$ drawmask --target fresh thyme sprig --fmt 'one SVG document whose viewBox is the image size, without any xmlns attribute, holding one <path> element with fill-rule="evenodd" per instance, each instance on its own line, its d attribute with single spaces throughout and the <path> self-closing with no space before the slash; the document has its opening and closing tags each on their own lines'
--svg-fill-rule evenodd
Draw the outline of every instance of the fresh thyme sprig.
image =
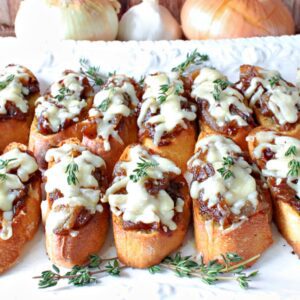
<svg viewBox="0 0 300 300">
<path fill-rule="evenodd" d="M 225 90 L 230 84 L 230 82 L 226 80 L 222 79 L 218 79 L 213 81 L 214 85 L 213 96 L 216 101 L 220 101 L 221 95 L 223 90 Z"/>
<path fill-rule="evenodd" d="M 183 84 L 179 82 L 178 83 L 170 84 L 164 84 L 160 86 L 160 93 L 158 97 L 158 101 L 160 105 L 161 104 L 165 102 L 168 96 L 172 94 L 173 92 L 175 95 L 179 95 L 182 91 L 183 93 Z"/>
<path fill-rule="evenodd" d="M 232 171 L 230 169 L 231 166 L 233 166 L 234 162 L 233 158 L 229 156 L 227 157 L 223 157 L 223 167 L 217 170 L 222 176 L 225 180 L 229 179 L 230 177 L 234 177 L 234 175 Z"/>
<path fill-rule="evenodd" d="M 89 261 L 86 265 L 80 266 L 75 266 L 68 272 L 63 275 L 60 274 L 60 270 L 57 266 L 53 265 L 52 268 L 54 270 L 47 270 L 42 272 L 40 276 L 32 277 L 35 279 L 39 279 L 39 288 L 47 288 L 52 287 L 57 285 L 60 280 L 68 280 L 68 284 L 75 286 L 84 286 L 93 283 L 97 282 L 96 274 L 105 273 L 114 276 L 118 276 L 123 268 L 125 268 L 124 266 L 120 266 L 117 258 L 113 258 L 103 259 L 96 255 L 91 255 Z M 103 266 L 106 261 L 107 265 Z"/>
<path fill-rule="evenodd" d="M 105 80 L 104 76 L 100 74 L 100 67 L 98 66 L 91 66 L 88 59 L 84 58 L 81 58 L 80 61 L 81 69 L 80 67 L 80 72 L 84 75 L 89 78 L 89 79 L 93 84 L 95 86 L 101 86 L 104 84 Z"/>
<path fill-rule="evenodd" d="M 66 169 L 65 172 L 67 175 L 67 181 L 69 185 L 76 185 L 79 181 L 76 175 L 76 174 L 79 170 L 79 168 L 77 164 L 73 161 L 72 162 L 68 164 Z"/>
<path fill-rule="evenodd" d="M 109 91 L 108 97 L 102 101 L 100 105 L 98 107 L 99 110 L 103 112 L 106 112 L 108 109 L 112 101 L 112 98 L 115 92 L 115 88 L 110 88 Z"/>
<path fill-rule="evenodd" d="M 280 75 L 276 75 L 272 77 L 269 79 L 269 82 L 272 88 L 276 85 L 277 85 L 277 84 L 280 80 L 281 79 Z"/>
<path fill-rule="evenodd" d="M 2 90 L 6 88 L 9 84 L 11 82 L 12 82 L 15 77 L 13 74 L 9 75 L 4 81 L 0 81 L 0 90 Z"/>
<path fill-rule="evenodd" d="M 200 278 L 205 284 L 214 284 L 220 281 L 227 281 L 232 280 L 238 282 L 240 286 L 245 289 L 249 287 L 249 283 L 253 277 L 257 275 L 259 271 L 254 271 L 247 274 L 243 272 L 247 264 L 257 259 L 261 255 L 257 255 L 245 261 L 240 256 L 235 253 L 227 253 L 221 256 L 223 261 L 213 260 L 205 264 L 202 257 L 201 257 L 199 261 L 194 260 L 191 256 L 182 256 L 179 252 L 175 256 L 166 258 L 160 265 L 153 266 L 148 269 L 151 274 L 154 274 L 160 272 L 164 269 L 170 270 L 180 277 L 193 277 Z"/>
<path fill-rule="evenodd" d="M 197 49 L 195 49 L 192 53 L 188 53 L 186 57 L 186 60 L 180 64 L 176 67 L 172 68 L 173 73 L 174 72 L 178 72 L 180 74 L 184 73 L 189 66 L 194 65 L 199 65 L 209 60 L 209 56 L 205 54 L 202 54 L 197 51 Z"/>
<path fill-rule="evenodd" d="M 288 163 L 288 167 L 290 168 L 288 172 L 287 176 L 298 177 L 300 172 L 300 161 L 295 160 L 297 159 L 293 159 Z"/>
<path fill-rule="evenodd" d="M 136 174 L 131 174 L 129 177 L 133 182 L 137 182 L 140 178 L 147 176 L 147 171 L 150 167 L 154 167 L 158 166 L 158 163 L 156 162 L 147 160 L 139 156 L 140 162 L 137 163 L 137 168 L 133 170 L 134 171 L 132 172 Z"/>
<path fill-rule="evenodd" d="M 66 87 L 63 87 L 59 89 L 58 93 L 54 98 L 58 100 L 59 101 L 65 100 L 64 99 L 64 98 L 73 94 L 71 90 L 70 89 Z"/>
<path fill-rule="evenodd" d="M 0 170 L 6 168 L 9 164 L 11 162 L 16 160 L 16 158 L 14 158 L 5 160 L 0 159 Z"/>
<path fill-rule="evenodd" d="M 144 74 L 143 77 L 142 75 L 138 82 L 138 83 L 142 88 L 144 86 L 145 78 L 146 78 Z"/>
<path fill-rule="evenodd" d="M 295 156 L 297 152 L 297 149 L 295 145 L 293 145 L 289 147 L 285 154 L 286 158 L 287 157 L 292 155 Z"/>
</svg>

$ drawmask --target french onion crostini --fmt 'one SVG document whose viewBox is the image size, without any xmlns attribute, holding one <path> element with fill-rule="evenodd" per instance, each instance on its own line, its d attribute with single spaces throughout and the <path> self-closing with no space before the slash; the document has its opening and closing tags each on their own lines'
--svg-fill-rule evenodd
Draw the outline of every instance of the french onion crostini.
<svg viewBox="0 0 300 300">
<path fill-rule="evenodd" d="M 47 150 L 46 159 L 49 164 L 44 176 L 46 181 L 45 188 L 47 195 L 47 199 L 42 202 L 42 216 L 46 234 L 46 244 L 47 252 L 52 262 L 60 266 L 69 267 L 86 263 L 90 254 L 97 253 L 100 249 L 105 241 L 108 229 L 109 219 L 109 212 L 108 205 L 100 203 L 108 185 L 108 181 L 105 174 L 106 172 L 105 163 L 103 159 L 93 154 L 80 144 L 79 140 L 75 139 L 70 139 L 63 142 L 60 147 Z"/>
<path fill-rule="evenodd" d="M 19 65 L 10 64 L 0 72 L 0 130 L 1 134 L 0 143 L 0 154 L 8 144 L 12 142 L 18 142 L 24 144 L 28 144 L 28 141 L 31 123 L 34 116 L 34 104 L 39 95 L 39 85 L 37 80 L 31 71 L 24 67 Z"/>
<path fill-rule="evenodd" d="M 191 95 L 198 104 L 200 130 L 206 134 L 219 134 L 232 139 L 244 150 L 248 151 L 246 137 L 255 126 L 252 110 L 246 106 L 245 100 L 243 94 L 239 91 L 228 80 L 223 74 L 216 70 L 211 68 L 202 68 L 193 83 Z"/>
<path fill-rule="evenodd" d="M 240 147 L 231 140 L 221 135 L 207 135 L 197 142 L 195 155 L 189 160 L 187 178 L 190 183 L 190 193 L 193 200 L 194 226 L 197 250 L 203 254 L 205 262 L 215 259 L 219 259 L 222 253 L 233 252 L 238 254 L 246 260 L 260 254 L 272 244 L 272 235 L 270 225 L 270 215 L 271 207 L 269 190 L 264 184 L 255 168 L 249 164 L 247 157 L 242 152 Z"/>
<path fill-rule="evenodd" d="M 45 158 L 47 150 L 58 145 L 62 141 L 72 137 L 82 139 L 83 120 L 87 117 L 88 111 L 92 103 L 92 89 L 87 78 L 78 73 L 71 71 L 65 71 L 60 79 L 51 85 L 48 91 L 36 101 L 35 117 L 32 124 L 30 134 L 29 147 L 33 152 L 41 169 L 45 169 L 47 165 Z"/>
<path fill-rule="evenodd" d="M 196 105 L 192 104 L 184 88 L 184 83 L 179 74 L 175 72 L 168 73 L 159 73 L 152 75 L 146 77 L 144 83 L 144 91 L 143 98 L 138 119 L 139 133 L 139 140 L 143 145 L 172 160 L 184 172 L 186 169 L 186 162 L 193 153 L 194 148 L 197 136 L 195 122 L 196 116 Z"/>
<path fill-rule="evenodd" d="M 37 231 L 40 219 L 40 209 L 41 193 L 40 189 L 41 179 L 36 161 L 32 154 L 28 151 L 26 146 L 18 143 L 11 143 L 5 148 L 4 152 L 0 157 L 0 274 L 11 267 L 18 260 L 27 241 L 31 240 Z"/>
<path fill-rule="evenodd" d="M 92 108 L 89 111 L 89 118 L 86 122 L 84 128 L 84 134 L 82 143 L 94 153 L 101 156 L 106 161 L 107 172 L 110 178 L 112 174 L 114 166 L 127 145 L 137 142 L 138 137 L 137 118 L 137 108 L 140 101 L 141 93 L 141 88 L 134 80 L 124 75 L 114 75 L 108 79 L 107 83 L 103 87 L 95 96 Z"/>
<path fill-rule="evenodd" d="M 249 105 L 254 111 L 257 120 L 260 125 L 271 129 L 279 131 L 286 135 L 290 135 L 295 137 L 300 138 L 300 89 L 296 87 L 282 78 L 279 72 L 266 70 L 259 67 L 244 65 L 240 69 L 240 83 L 236 85 L 244 94 L 249 101 Z"/>
<path fill-rule="evenodd" d="M 158 264 L 168 255 L 179 247 L 182 243 L 187 230 L 190 218 L 190 199 L 187 185 L 181 173 L 181 170 L 170 160 L 162 157 L 152 150 L 140 145 L 131 145 L 126 148 L 121 157 L 114 170 L 114 179 L 109 189 L 107 190 L 105 199 L 109 202 L 111 210 L 113 214 L 113 225 L 115 242 L 119 259 L 125 264 L 132 267 L 143 268 Z"/>
<path fill-rule="evenodd" d="M 262 128 L 256 128 L 248 138 L 250 155 L 262 171 L 262 175 L 266 177 L 273 198 L 275 219 L 280 231 L 284 237 L 292 246 L 297 254 L 300 256 L 300 168 L 300 143 L 299 139 L 283 135 L 283 134 Z"/>
</svg>

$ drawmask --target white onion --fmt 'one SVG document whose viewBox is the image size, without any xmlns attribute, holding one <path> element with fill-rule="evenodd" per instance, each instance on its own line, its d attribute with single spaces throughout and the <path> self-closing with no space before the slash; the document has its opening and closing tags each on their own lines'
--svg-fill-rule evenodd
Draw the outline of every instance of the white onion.
<svg viewBox="0 0 300 300">
<path fill-rule="evenodd" d="M 16 36 L 21 39 L 29 41 L 31 40 L 40 41 L 53 41 L 66 39 L 83 40 L 115 40 L 118 30 L 118 20 L 117 13 L 120 7 L 119 1 L 111 0 L 26 0 L 21 3 L 19 11 L 16 18 L 15 26 Z"/>
</svg>

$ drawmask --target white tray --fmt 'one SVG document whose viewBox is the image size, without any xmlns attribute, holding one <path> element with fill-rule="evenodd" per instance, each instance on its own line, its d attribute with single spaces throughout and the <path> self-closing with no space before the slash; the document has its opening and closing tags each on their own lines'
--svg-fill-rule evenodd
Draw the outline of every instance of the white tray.
<svg viewBox="0 0 300 300">
<path fill-rule="evenodd" d="M 169 70 L 183 60 L 186 54 L 196 48 L 203 53 L 207 53 L 210 57 L 212 65 L 227 74 L 232 81 L 237 80 L 239 66 L 244 63 L 258 65 L 268 68 L 279 70 L 286 79 L 295 82 L 296 74 L 296 69 L 300 64 L 300 36 L 292 37 L 243 39 L 216 41 L 207 41 L 145 42 L 141 43 L 135 42 L 124 43 L 118 42 L 107 43 L 103 42 L 66 42 L 54 45 L 31 45 L 21 44 L 14 38 L 0 38 L 0 67 L 10 63 L 19 63 L 31 68 L 41 82 L 42 90 L 65 69 L 78 69 L 81 56 L 87 58 L 95 65 L 100 65 L 103 72 L 113 71 L 122 72 L 136 77 L 159 70 Z M 63 283 L 51 289 L 41 290 L 37 289 L 37 282 L 31 277 L 52 266 L 45 253 L 43 233 L 41 229 L 32 242 L 30 242 L 17 265 L 0 277 L 0 285 L 1 299 L 41 299 L 45 300 L 54 298 L 67 300 L 86 299 L 152 299 L 217 299 L 261 299 L 300 299 L 300 261 L 296 255 L 291 254 L 292 249 L 278 233 L 274 225 L 274 244 L 261 258 L 254 268 L 259 269 L 260 274 L 251 284 L 251 288 L 246 291 L 241 290 L 235 282 L 208 286 L 202 283 L 197 279 L 179 278 L 168 272 L 162 274 L 152 275 L 145 270 L 125 270 L 120 278 L 110 277 L 101 278 L 98 284 L 82 288 L 70 287 Z M 192 230 L 190 230 L 182 251 L 186 254 L 195 254 Z M 107 242 L 100 254 L 107 257 L 115 254 L 111 232 Z"/>
</svg>

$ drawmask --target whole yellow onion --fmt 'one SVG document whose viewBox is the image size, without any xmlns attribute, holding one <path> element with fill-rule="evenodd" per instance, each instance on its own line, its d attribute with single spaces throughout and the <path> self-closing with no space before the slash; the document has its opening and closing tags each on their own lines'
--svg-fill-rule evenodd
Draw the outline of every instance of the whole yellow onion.
<svg viewBox="0 0 300 300">
<path fill-rule="evenodd" d="M 115 40 L 118 30 L 118 19 L 117 12 L 119 11 L 120 5 L 117 0 L 26 0 L 21 3 L 19 11 L 16 18 L 15 26 L 16 36 L 21 39 L 25 40 L 44 41 L 53 41 L 66 39 L 81 40 Z"/>
<path fill-rule="evenodd" d="M 281 0 L 200 0 L 187 0 L 184 5 L 181 12 L 181 18 L 182 28 L 187 39 L 209 39 L 232 38 L 244 37 L 265 36 L 271 35 L 276 36 L 288 34 L 293 34 L 295 31 L 295 25 L 291 14 Z"/>
</svg>

